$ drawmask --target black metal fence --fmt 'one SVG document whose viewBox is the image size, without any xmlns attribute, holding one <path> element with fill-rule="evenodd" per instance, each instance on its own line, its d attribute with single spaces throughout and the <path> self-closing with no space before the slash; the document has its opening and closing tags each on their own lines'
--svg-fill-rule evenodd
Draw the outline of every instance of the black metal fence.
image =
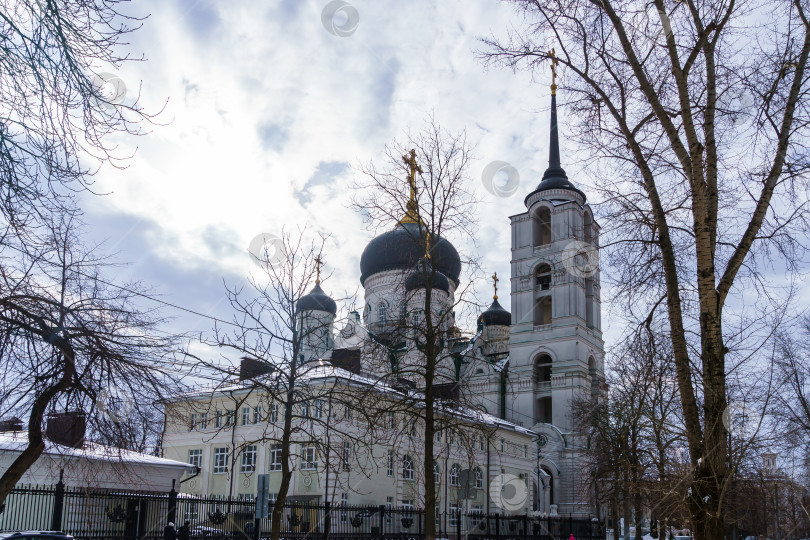
<svg viewBox="0 0 810 540">
<path fill-rule="evenodd" d="M 0 511 L 0 531 L 27 530 L 61 530 L 80 540 L 161 540 L 165 526 L 171 520 L 178 528 L 186 521 L 190 522 L 191 538 L 202 540 L 251 540 L 270 537 L 271 517 L 255 521 L 255 503 L 253 499 L 186 495 L 172 491 L 168 493 L 135 492 L 110 490 L 98 491 L 64 487 L 61 483 L 55 486 L 31 486 L 14 488 Z M 425 510 L 401 507 L 289 503 L 282 508 L 281 537 L 285 539 L 340 540 L 419 540 L 424 538 Z M 526 515 L 509 515 L 456 512 L 437 513 L 436 520 L 436 539 L 456 540 L 569 540 L 571 534 L 578 540 L 602 540 L 606 537 L 603 523 L 593 520 L 561 516 L 538 518 Z"/>
</svg>

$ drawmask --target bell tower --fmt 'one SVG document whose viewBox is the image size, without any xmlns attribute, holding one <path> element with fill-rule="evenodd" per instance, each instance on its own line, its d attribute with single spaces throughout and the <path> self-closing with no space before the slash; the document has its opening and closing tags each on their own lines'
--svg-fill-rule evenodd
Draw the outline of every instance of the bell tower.
<svg viewBox="0 0 810 540">
<path fill-rule="evenodd" d="M 531 428 L 538 433 L 541 468 L 551 477 L 549 486 L 545 486 L 546 504 L 562 513 L 585 513 L 589 511 L 587 495 L 580 492 L 580 485 L 584 486 L 581 456 L 588 443 L 586 434 L 575 434 L 572 413 L 573 401 L 599 397 L 603 381 L 603 346 L 600 315 L 599 228 L 587 203 L 585 194 L 572 183 L 561 166 L 556 103 L 556 59 L 551 51 L 548 56 L 552 59 L 551 111 L 550 116 L 549 165 L 536 189 L 525 198 L 526 212 L 512 216 L 511 302 L 512 322 L 509 339 L 510 359 L 507 404 L 507 419 Z"/>
</svg>

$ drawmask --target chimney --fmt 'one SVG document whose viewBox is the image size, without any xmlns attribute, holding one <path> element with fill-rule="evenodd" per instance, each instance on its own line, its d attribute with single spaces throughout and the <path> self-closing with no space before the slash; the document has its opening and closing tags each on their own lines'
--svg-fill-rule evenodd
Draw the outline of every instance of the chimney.
<svg viewBox="0 0 810 540">
<path fill-rule="evenodd" d="M 245 380 L 252 379 L 259 376 L 267 374 L 273 371 L 272 365 L 266 362 L 254 358 L 246 357 L 241 358 L 239 376 L 240 381 Z"/>
<path fill-rule="evenodd" d="M 17 417 L 11 417 L 7 418 L 0 419 L 0 432 L 14 432 L 23 430 L 23 425 L 21 419 Z"/>
<path fill-rule="evenodd" d="M 61 413 L 52 413 L 48 415 L 45 436 L 52 442 L 57 444 L 74 448 L 81 448 L 84 441 L 86 422 L 85 414 L 81 411 L 69 411 Z"/>
</svg>

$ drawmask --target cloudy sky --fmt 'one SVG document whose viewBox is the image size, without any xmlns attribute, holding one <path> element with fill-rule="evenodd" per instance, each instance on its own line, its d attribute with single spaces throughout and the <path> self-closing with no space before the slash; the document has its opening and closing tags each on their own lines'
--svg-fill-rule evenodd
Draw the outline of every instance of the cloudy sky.
<svg viewBox="0 0 810 540">
<path fill-rule="evenodd" d="M 352 0 L 351 8 L 333 18 L 337 28 L 349 26 L 352 7 L 360 19 L 348 36 L 333 35 L 321 20 L 327 0 L 224 1 L 206 0 L 137 0 L 127 9 L 150 17 L 132 37 L 128 51 L 145 55 L 146 62 L 128 64 L 116 73 L 127 85 L 126 101 L 139 96 L 147 110 L 165 109 L 147 136 L 119 141 L 138 149 L 126 170 L 102 169 L 98 188 L 111 194 L 83 202 L 92 233 L 127 266 L 123 277 L 143 280 L 167 301 L 207 314 L 229 319 L 221 282 L 237 283 L 255 269 L 246 249 L 254 236 L 302 226 L 332 234 L 326 254 L 327 268 L 334 274 L 325 287 L 334 297 L 357 291 L 361 250 L 378 231 L 370 230 L 349 206 L 350 186 L 360 163 L 381 158 L 384 145 L 408 129 L 418 130 L 432 111 L 442 125 L 454 131 L 465 129 L 478 150 L 470 172 L 481 200 L 479 250 L 486 271 L 509 276 L 510 236 L 508 216 L 524 211 L 523 198 L 534 188 L 547 165 L 549 80 L 531 80 L 527 74 L 485 69 L 476 56 L 480 37 L 503 32 L 521 20 L 509 5 L 493 1 L 388 1 Z M 510 198 L 490 195 L 480 182 L 482 169 L 493 160 L 507 161 L 519 171 L 522 183 Z M 179 331 L 203 331 L 211 328 L 211 321 L 167 309 Z M 460 252 L 475 250 L 469 238 L 450 237 Z M 577 165 L 564 159 L 562 164 L 577 183 Z M 490 296 L 490 284 L 482 282 L 477 287 L 481 300 Z M 559 117 L 565 135 L 565 110 Z"/>
</svg>

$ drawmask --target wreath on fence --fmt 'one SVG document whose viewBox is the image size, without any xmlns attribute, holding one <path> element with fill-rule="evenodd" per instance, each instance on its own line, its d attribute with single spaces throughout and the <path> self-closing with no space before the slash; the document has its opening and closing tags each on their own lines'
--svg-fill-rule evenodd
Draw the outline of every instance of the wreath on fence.
<svg viewBox="0 0 810 540">
<path fill-rule="evenodd" d="M 291 526 L 297 526 L 301 524 L 302 522 L 302 516 L 297 514 L 293 512 L 288 518 L 289 521 Z"/>
<path fill-rule="evenodd" d="M 219 508 L 216 508 L 215 511 L 208 513 L 209 520 L 214 524 L 219 525 L 224 523 L 227 518 L 227 514 L 222 512 Z"/>
<path fill-rule="evenodd" d="M 363 517 L 362 515 L 358 513 L 358 514 L 353 517 L 352 517 L 350 521 L 352 526 L 356 527 L 356 528 L 361 526 L 363 522 Z"/>
<path fill-rule="evenodd" d="M 406 529 L 411 527 L 413 523 L 413 518 L 411 517 L 405 517 L 401 518 L 401 522 L 404 529 L 405 527 Z"/>
<path fill-rule="evenodd" d="M 115 508 L 111 509 L 109 507 L 106 511 L 106 514 L 109 520 L 115 523 L 122 523 L 126 518 L 126 512 L 119 503 Z"/>
</svg>

